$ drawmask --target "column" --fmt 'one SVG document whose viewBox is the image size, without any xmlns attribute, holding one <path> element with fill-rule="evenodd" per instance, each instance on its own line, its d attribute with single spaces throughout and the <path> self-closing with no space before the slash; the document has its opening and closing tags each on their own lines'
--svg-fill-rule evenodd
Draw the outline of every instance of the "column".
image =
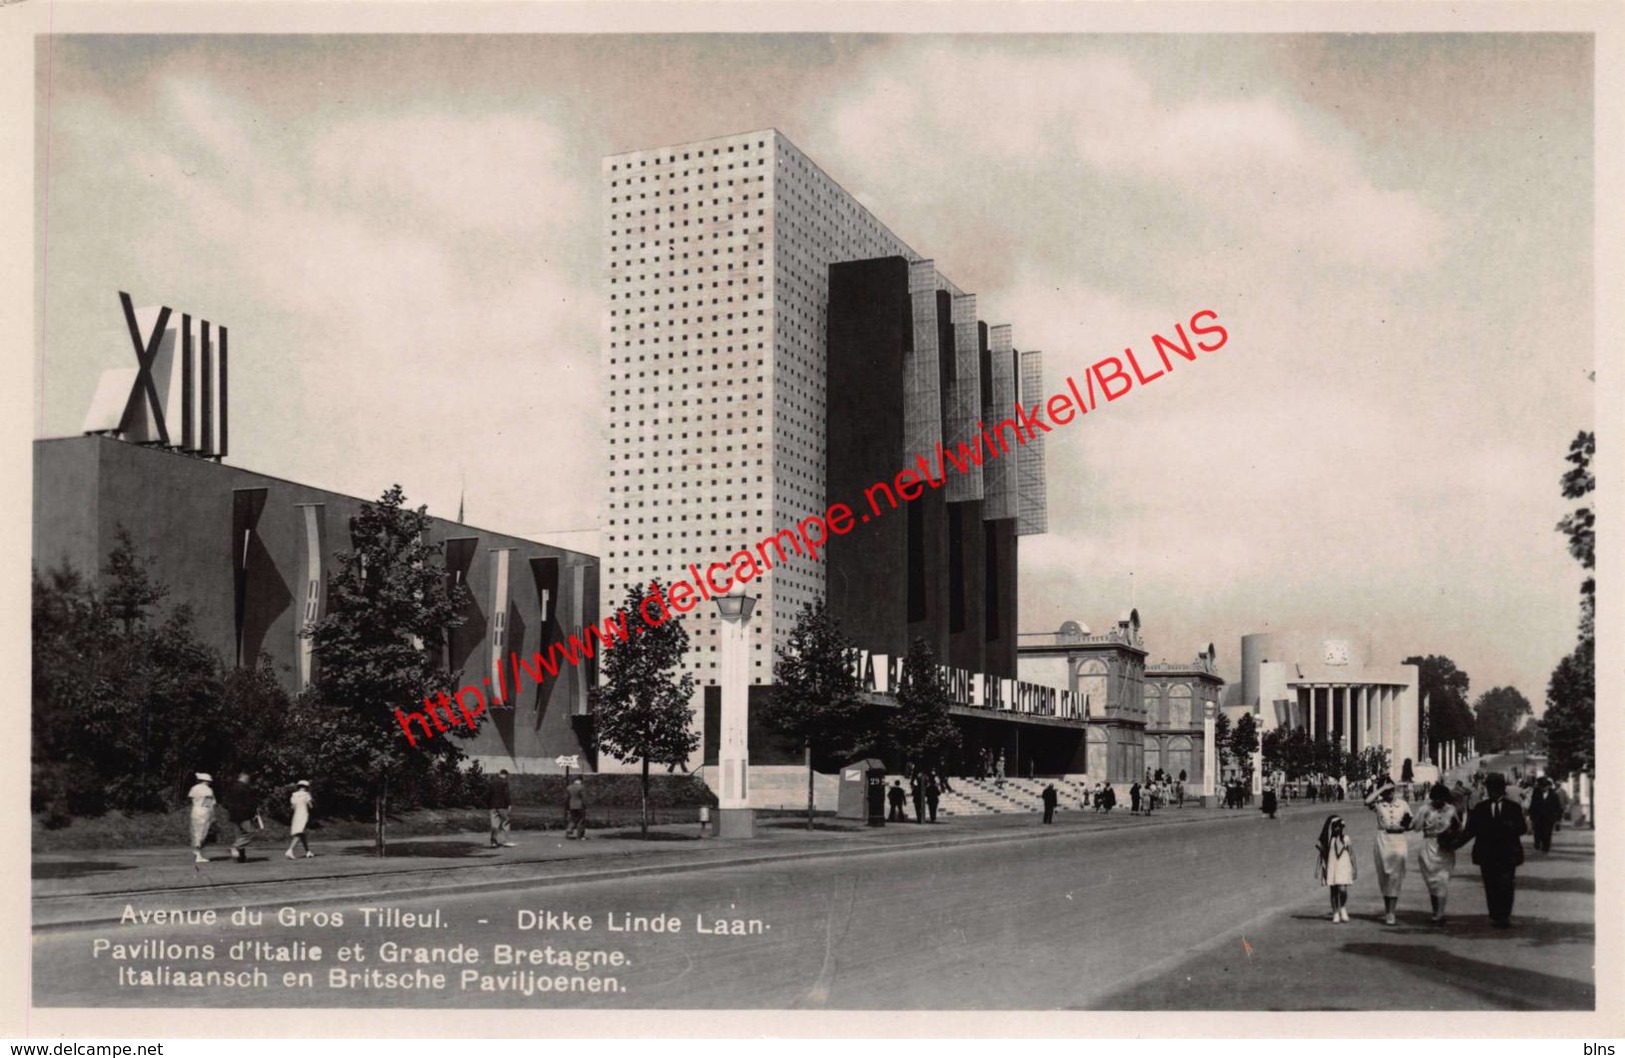
<svg viewBox="0 0 1625 1058">
<path fill-rule="evenodd" d="M 1212 807 L 1215 790 L 1215 773 L 1218 767 L 1218 760 L 1216 742 L 1215 703 L 1209 702 L 1204 705 L 1203 715 L 1204 743 L 1202 790 L 1203 804 L 1207 807 Z"/>
<path fill-rule="evenodd" d="M 1308 692 L 1308 733 L 1312 741 L 1316 737 L 1317 729 L 1316 685 L 1310 685 Z"/>
<path fill-rule="evenodd" d="M 719 636 L 721 708 L 719 731 L 718 772 L 719 776 L 717 836 L 723 838 L 750 838 L 754 836 L 753 813 L 749 806 L 748 771 L 748 623 L 755 600 L 746 596 L 727 596 L 715 600 L 720 614 Z"/>
<path fill-rule="evenodd" d="M 1345 744 L 1345 748 L 1352 752 L 1355 748 L 1355 740 L 1353 720 L 1353 696 L 1354 690 L 1353 686 L 1344 687 L 1343 718 L 1343 728 Z"/>
</svg>

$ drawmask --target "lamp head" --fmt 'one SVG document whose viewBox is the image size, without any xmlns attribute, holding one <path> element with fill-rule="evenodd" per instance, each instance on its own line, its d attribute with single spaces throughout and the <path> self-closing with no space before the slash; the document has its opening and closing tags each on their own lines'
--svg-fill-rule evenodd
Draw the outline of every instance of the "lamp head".
<svg viewBox="0 0 1625 1058">
<path fill-rule="evenodd" d="M 747 595 L 734 595 L 718 596 L 714 598 L 720 616 L 726 619 L 736 619 L 742 621 L 748 621 L 753 611 L 756 602 L 755 598 Z"/>
</svg>

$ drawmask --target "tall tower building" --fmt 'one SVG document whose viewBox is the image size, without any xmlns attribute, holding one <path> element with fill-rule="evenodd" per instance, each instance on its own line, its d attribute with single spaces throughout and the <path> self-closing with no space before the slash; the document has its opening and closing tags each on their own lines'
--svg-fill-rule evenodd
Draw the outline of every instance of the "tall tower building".
<svg viewBox="0 0 1625 1058">
<path fill-rule="evenodd" d="M 604 606 L 616 607 L 630 584 L 681 577 L 692 563 L 702 571 L 828 507 L 830 438 L 857 424 L 827 404 L 834 371 L 867 370 L 862 363 L 831 364 L 829 346 L 831 265 L 891 257 L 903 263 L 901 303 L 921 335 L 892 373 L 877 372 L 871 382 L 891 394 L 908 443 L 933 452 L 936 440 L 957 429 L 975 432 L 985 404 L 1016 392 L 1024 367 L 1006 328 L 994 328 L 995 379 L 983 380 L 989 354 L 988 328 L 976 321 L 976 303 L 887 228 L 778 131 L 767 130 L 607 157 L 603 162 L 606 315 L 603 340 L 609 481 L 603 523 Z M 821 557 L 769 551 L 774 564 L 747 587 L 760 600 L 750 628 L 750 683 L 771 683 L 775 645 L 784 641 L 802 604 L 824 599 L 829 571 Z M 708 605 L 687 615 L 691 646 L 687 663 L 702 688 L 719 675 L 716 620 Z M 1020 467 L 1013 452 L 992 478 L 998 495 L 996 516 L 1014 525 L 1028 514 L 1014 496 Z M 981 502 L 985 481 L 981 474 L 954 483 L 950 503 Z M 891 590 L 888 585 L 856 584 L 849 593 Z M 904 440 L 900 435 L 892 473 L 902 465 Z"/>
</svg>

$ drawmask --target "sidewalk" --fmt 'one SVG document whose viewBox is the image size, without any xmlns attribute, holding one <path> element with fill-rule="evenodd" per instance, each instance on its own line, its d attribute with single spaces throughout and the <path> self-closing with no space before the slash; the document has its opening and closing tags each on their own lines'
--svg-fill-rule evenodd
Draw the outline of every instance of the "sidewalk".
<svg viewBox="0 0 1625 1058">
<path fill-rule="evenodd" d="M 894 823 L 873 829 L 858 822 L 819 817 L 816 830 L 806 831 L 804 818 L 759 819 L 755 838 L 746 842 L 701 838 L 696 824 L 651 826 L 649 841 L 640 840 L 638 827 L 591 831 L 587 840 L 566 841 L 559 831 L 514 832 L 515 849 L 490 849 L 487 833 L 475 832 L 390 842 L 388 858 L 375 857 L 370 841 L 316 843 L 317 858 L 287 861 L 280 841 L 256 842 L 247 864 L 232 863 L 222 848 L 211 848 L 212 862 L 194 866 L 187 848 L 62 852 L 32 857 L 34 928 L 55 928 L 116 920 L 127 902 L 144 909 L 282 905 L 328 900 L 542 885 L 837 855 L 860 855 L 914 849 L 1046 838 L 1135 827 L 1164 827 L 1251 817 L 1252 813 L 1191 808 L 1162 810 L 1149 817 L 1074 811 L 1058 812 L 1055 825 L 1044 827 L 1038 814 L 957 817 L 934 824 Z"/>
<path fill-rule="evenodd" d="M 1350 924 L 1329 923 L 1325 890 L 1307 885 L 1302 904 L 1230 930 L 1192 952 L 1166 960 L 1098 1004 L 1102 1010 L 1592 1010 L 1596 1006 L 1595 959 L 1594 831 L 1566 828 L 1557 835 L 1552 852 L 1544 855 L 1526 847 L 1527 863 L 1518 870 L 1512 929 L 1495 930 L 1487 918 L 1479 870 L 1470 864 L 1470 850 L 1461 851 L 1450 886 L 1446 926 L 1431 925 L 1427 894 L 1412 858 L 1395 927 L 1383 925 L 1381 900 L 1364 869 L 1350 896 Z"/>
</svg>

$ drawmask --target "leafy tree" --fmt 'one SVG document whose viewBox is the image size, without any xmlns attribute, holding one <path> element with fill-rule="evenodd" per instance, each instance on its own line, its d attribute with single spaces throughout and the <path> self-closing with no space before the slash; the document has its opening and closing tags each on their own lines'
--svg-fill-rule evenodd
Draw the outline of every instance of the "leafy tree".
<svg viewBox="0 0 1625 1058">
<path fill-rule="evenodd" d="M 1260 749 L 1260 741 L 1255 716 L 1251 713 L 1246 713 L 1236 722 L 1227 740 L 1230 758 L 1243 776 L 1251 774 L 1253 754 Z"/>
<path fill-rule="evenodd" d="M 1595 579 L 1589 572 L 1582 583 L 1578 644 L 1558 665 L 1548 682 L 1546 708 L 1539 725 L 1548 751 L 1548 770 L 1560 780 L 1573 773 L 1593 773 L 1595 762 L 1595 629 Z M 1590 468 L 1595 446 L 1594 434 L 1584 430 L 1572 441 L 1567 459 L 1573 466 L 1562 478 L 1562 492 L 1566 499 L 1580 500 L 1591 494 L 1596 484 Z M 1587 572 L 1594 568 L 1595 521 L 1590 505 L 1581 506 L 1558 523 L 1557 529 L 1568 537 L 1570 552 Z"/>
<path fill-rule="evenodd" d="M 1561 483 L 1564 499 L 1582 500 L 1593 491 L 1596 482 L 1590 466 L 1595 453 L 1595 436 L 1590 431 L 1581 431 L 1572 442 L 1566 459 L 1573 467 L 1563 475 Z M 1570 553 L 1586 571 L 1594 570 L 1595 515 L 1590 505 L 1582 505 L 1560 520 L 1556 528 L 1567 536 Z M 1595 577 L 1588 573 L 1582 584 L 1581 637 L 1592 635 L 1594 621 Z"/>
<path fill-rule="evenodd" d="M 669 619 L 661 624 L 640 626 L 637 634 L 605 651 L 602 664 L 603 684 L 592 693 L 596 737 L 600 748 L 623 763 L 641 763 L 640 809 L 642 837 L 647 838 L 649 819 L 649 779 L 651 765 L 663 765 L 670 771 L 685 763 L 700 743 L 701 735 L 693 729 L 694 676 L 679 672 L 690 640 L 681 622 Z M 621 613 L 638 615 L 647 596 L 643 586 L 634 584 L 628 589 Z M 648 593 L 663 597 L 664 592 L 658 580 L 649 584 Z"/>
<path fill-rule="evenodd" d="M 1474 705 L 1476 735 L 1478 750 L 1483 753 L 1498 752 L 1515 747 L 1515 736 L 1524 718 L 1532 714 L 1531 703 L 1513 687 L 1496 687 L 1482 694 Z"/>
<path fill-rule="evenodd" d="M 1470 681 L 1468 674 L 1458 669 L 1448 656 L 1408 656 L 1403 664 L 1419 666 L 1419 694 L 1428 701 L 1429 711 L 1426 723 L 1426 743 L 1422 748 L 1429 759 L 1438 760 L 1437 746 L 1466 739 L 1475 736 L 1475 719 L 1467 699 Z"/>
<path fill-rule="evenodd" d="M 960 733 L 950 714 L 950 695 L 934 652 L 924 639 L 916 637 L 905 657 L 901 684 L 896 693 L 898 708 L 894 716 L 894 738 L 898 747 L 917 769 L 940 772 L 949 756 L 959 748 L 961 741 Z"/>
<path fill-rule="evenodd" d="M 785 644 L 776 650 L 773 691 L 763 715 L 767 724 L 803 748 L 808 780 L 807 828 L 814 827 L 814 760 L 850 751 L 862 740 L 864 706 L 858 696 L 861 687 L 856 670 L 858 651 L 846 641 L 838 620 L 820 603 L 803 605 Z"/>
<path fill-rule="evenodd" d="M 97 590 L 74 570 L 35 571 L 33 578 L 33 803 L 52 823 L 66 823 L 75 815 L 95 815 L 111 806 L 129 811 L 160 810 L 177 801 L 192 772 L 202 769 L 222 771 L 261 764 L 283 739 L 287 701 L 267 663 L 223 676 L 220 657 L 197 636 L 191 611 L 182 605 L 165 614 L 158 609 L 168 590 L 154 580 L 127 532 L 119 527 Z"/>
<path fill-rule="evenodd" d="M 1595 719 L 1594 638 L 1586 637 L 1555 669 L 1550 679 L 1547 692 L 1547 709 L 1541 721 L 1547 744 L 1548 771 L 1560 781 L 1574 773 L 1591 773 L 1594 767 Z"/>
<path fill-rule="evenodd" d="M 352 525 L 353 551 L 340 553 L 329 587 L 327 613 L 307 630 L 317 663 L 311 694 L 298 713 L 321 738 L 314 751 L 332 770 L 323 774 L 359 776 L 371 792 L 376 823 L 375 846 L 380 856 L 386 852 L 385 826 L 392 790 L 408 799 L 418 794 L 439 759 L 460 760 L 463 751 L 453 738 L 427 738 L 414 745 L 402 736 L 395 710 L 411 710 L 418 702 L 450 692 L 455 682 L 441 664 L 443 635 L 461 623 L 468 591 L 448 582 L 438 549 L 425 542 L 430 520 L 424 507 L 409 509 L 398 484 L 385 491 L 377 502 L 365 504 Z M 474 729 L 464 724 L 449 731 L 466 738 Z"/>
<path fill-rule="evenodd" d="M 1365 746 L 1356 756 L 1353 765 L 1355 771 L 1353 777 L 1360 779 L 1381 780 L 1391 776 L 1391 753 L 1387 748 L 1379 745 Z"/>
<path fill-rule="evenodd" d="M 1219 757 L 1220 775 L 1224 775 L 1224 770 L 1231 765 L 1230 746 L 1230 737 L 1232 726 L 1230 718 L 1222 709 L 1217 709 L 1215 717 L 1215 744 Z"/>
</svg>

